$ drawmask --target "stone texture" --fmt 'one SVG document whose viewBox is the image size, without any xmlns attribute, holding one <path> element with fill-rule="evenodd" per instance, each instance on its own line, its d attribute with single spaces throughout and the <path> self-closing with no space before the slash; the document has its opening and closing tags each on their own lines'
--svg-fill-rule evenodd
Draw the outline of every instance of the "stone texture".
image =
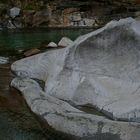
<svg viewBox="0 0 140 140">
<path fill-rule="evenodd" d="M 21 91 L 28 104 L 33 112 L 39 115 L 45 119 L 51 127 L 62 132 L 74 135 L 80 137 L 80 140 L 92 140 L 90 139 L 99 140 L 133 140 L 138 140 L 140 136 L 140 125 L 137 123 L 118 122 L 107 119 L 105 117 L 88 114 L 81 111 L 73 107 L 64 101 L 58 99 L 52 96 L 48 95 L 46 95 L 37 82 L 31 79 L 27 78 L 16 78 L 12 81 L 11 85 L 15 87 Z"/>
<path fill-rule="evenodd" d="M 139 62 L 140 56 L 139 52 L 140 48 L 140 23 L 131 18 L 127 18 L 119 21 L 113 21 L 109 23 L 104 27 L 88 34 L 81 36 L 65 49 L 53 50 L 24 59 L 17 61 L 10 67 L 21 79 L 16 79 L 12 82 L 12 86 L 18 88 L 24 95 L 30 107 L 32 106 L 25 95 L 29 95 L 31 99 L 35 95 L 34 91 L 39 95 L 41 90 L 33 90 L 39 87 L 29 78 L 33 78 L 45 81 L 46 85 L 41 93 L 46 98 L 51 97 L 66 101 L 76 105 L 83 105 L 90 104 L 102 112 L 108 117 L 115 120 L 128 121 L 127 123 L 112 121 L 105 118 L 102 133 L 119 134 L 119 138 L 123 140 L 138 140 L 139 132 L 139 123 L 129 123 L 132 122 L 140 122 L 140 95 L 140 74 Z M 79 123 L 79 112 L 76 120 L 68 122 L 69 115 L 66 117 L 59 118 L 56 113 L 48 117 L 47 114 L 43 115 L 50 125 L 59 130 L 83 137 L 84 134 L 94 135 L 98 132 L 95 127 L 97 123 L 102 122 L 102 117 L 92 115 L 89 117 L 82 114 L 87 121 L 83 120 Z M 47 105 L 36 104 L 40 109 Z M 32 87 L 28 89 L 28 83 L 34 83 Z M 40 113 L 40 110 L 34 111 L 32 107 L 33 112 Z M 88 125 L 89 119 L 94 119 Z M 27 81 L 23 79 L 29 79 L 30 82 Z M 44 108 L 44 112 L 49 109 Z M 83 129 L 83 123 L 86 128 Z M 21 89 L 25 87 L 25 91 Z M 44 104 L 41 100 L 42 104 Z"/>
<path fill-rule="evenodd" d="M 70 39 L 66 37 L 64 37 L 59 41 L 58 46 L 62 47 L 66 47 L 74 43 L 73 42 L 71 39 Z"/>
</svg>

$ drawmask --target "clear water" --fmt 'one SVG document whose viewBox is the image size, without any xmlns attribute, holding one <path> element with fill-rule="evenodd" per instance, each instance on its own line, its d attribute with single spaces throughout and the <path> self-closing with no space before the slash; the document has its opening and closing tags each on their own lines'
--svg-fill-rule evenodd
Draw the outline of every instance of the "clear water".
<svg viewBox="0 0 140 140">
<path fill-rule="evenodd" d="M 94 29 L 25 29 L 23 30 L 14 30 L 9 31 L 3 30 L 5 31 L 0 31 L 0 47 L 9 48 L 32 48 L 40 46 L 41 43 L 46 42 L 54 41 L 54 42 L 58 43 L 58 42 L 61 38 L 65 36 L 71 38 L 73 40 L 74 40 L 79 36 L 87 33 L 93 30 Z"/>
</svg>

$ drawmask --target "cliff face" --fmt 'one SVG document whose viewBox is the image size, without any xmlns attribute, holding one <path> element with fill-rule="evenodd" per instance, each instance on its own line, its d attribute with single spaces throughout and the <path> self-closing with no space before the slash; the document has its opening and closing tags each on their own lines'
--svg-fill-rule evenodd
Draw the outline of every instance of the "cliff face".
<svg viewBox="0 0 140 140">
<path fill-rule="evenodd" d="M 3 24 L 3 26 L 7 26 L 7 24 L 19 27 L 29 27 L 27 26 L 36 27 L 41 26 L 58 27 L 79 26 L 91 26 L 89 27 L 99 26 L 113 19 L 117 19 L 130 16 L 134 17 L 138 15 L 139 15 L 140 5 L 139 7 L 140 1 L 140 0 L 86 0 L 69 0 L 71 1 L 63 0 L 40 0 L 42 1 L 34 0 L 2 0 L 0 4 L 1 24 Z M 10 11 L 12 7 L 16 7 L 20 8 L 20 13 L 13 18 L 11 18 Z M 13 9 L 13 13 L 17 13 L 17 9 Z M 10 19 L 11 23 L 8 23 Z"/>
</svg>

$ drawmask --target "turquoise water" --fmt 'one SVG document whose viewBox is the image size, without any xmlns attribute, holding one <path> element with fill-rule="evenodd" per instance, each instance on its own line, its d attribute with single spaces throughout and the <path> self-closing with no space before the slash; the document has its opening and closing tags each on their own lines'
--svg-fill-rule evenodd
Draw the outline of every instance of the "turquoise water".
<svg viewBox="0 0 140 140">
<path fill-rule="evenodd" d="M 22 30 L 14 30 L 9 31 L 3 30 L 5 31 L 0 31 L 0 47 L 9 48 L 32 48 L 37 47 L 41 45 L 41 43 L 46 42 L 54 41 L 54 42 L 58 43 L 58 42 L 61 38 L 65 36 L 71 38 L 73 40 L 74 40 L 79 36 L 87 33 L 93 30 L 94 29 L 26 29 Z"/>
</svg>

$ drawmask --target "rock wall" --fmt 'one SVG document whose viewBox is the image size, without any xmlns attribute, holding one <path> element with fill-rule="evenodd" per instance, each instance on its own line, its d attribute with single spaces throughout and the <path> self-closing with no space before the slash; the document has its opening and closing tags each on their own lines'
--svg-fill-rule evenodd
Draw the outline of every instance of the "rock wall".
<svg viewBox="0 0 140 140">
<path fill-rule="evenodd" d="M 95 27 L 103 25 L 109 21 L 113 19 L 119 19 L 125 17 L 131 16 L 132 17 L 139 16 L 139 12 L 140 8 L 139 4 L 139 0 L 126 0 L 122 1 L 112 0 L 99 0 L 101 1 L 93 0 L 89 0 L 85 1 L 81 0 L 73 0 L 69 1 L 63 0 L 52 0 L 54 1 L 47 0 L 43 0 L 39 1 L 35 0 L 22 0 L 24 1 L 16 0 L 6 0 L 8 1 L 3 1 L 0 3 L 1 25 L 6 27 L 9 22 L 9 20 L 11 20 L 14 26 L 17 27 L 37 27 L 41 26 L 58 27 L 82 26 Z M 9 12 L 12 7 L 18 7 L 21 9 L 21 13 L 13 19 L 10 15 Z"/>
</svg>

